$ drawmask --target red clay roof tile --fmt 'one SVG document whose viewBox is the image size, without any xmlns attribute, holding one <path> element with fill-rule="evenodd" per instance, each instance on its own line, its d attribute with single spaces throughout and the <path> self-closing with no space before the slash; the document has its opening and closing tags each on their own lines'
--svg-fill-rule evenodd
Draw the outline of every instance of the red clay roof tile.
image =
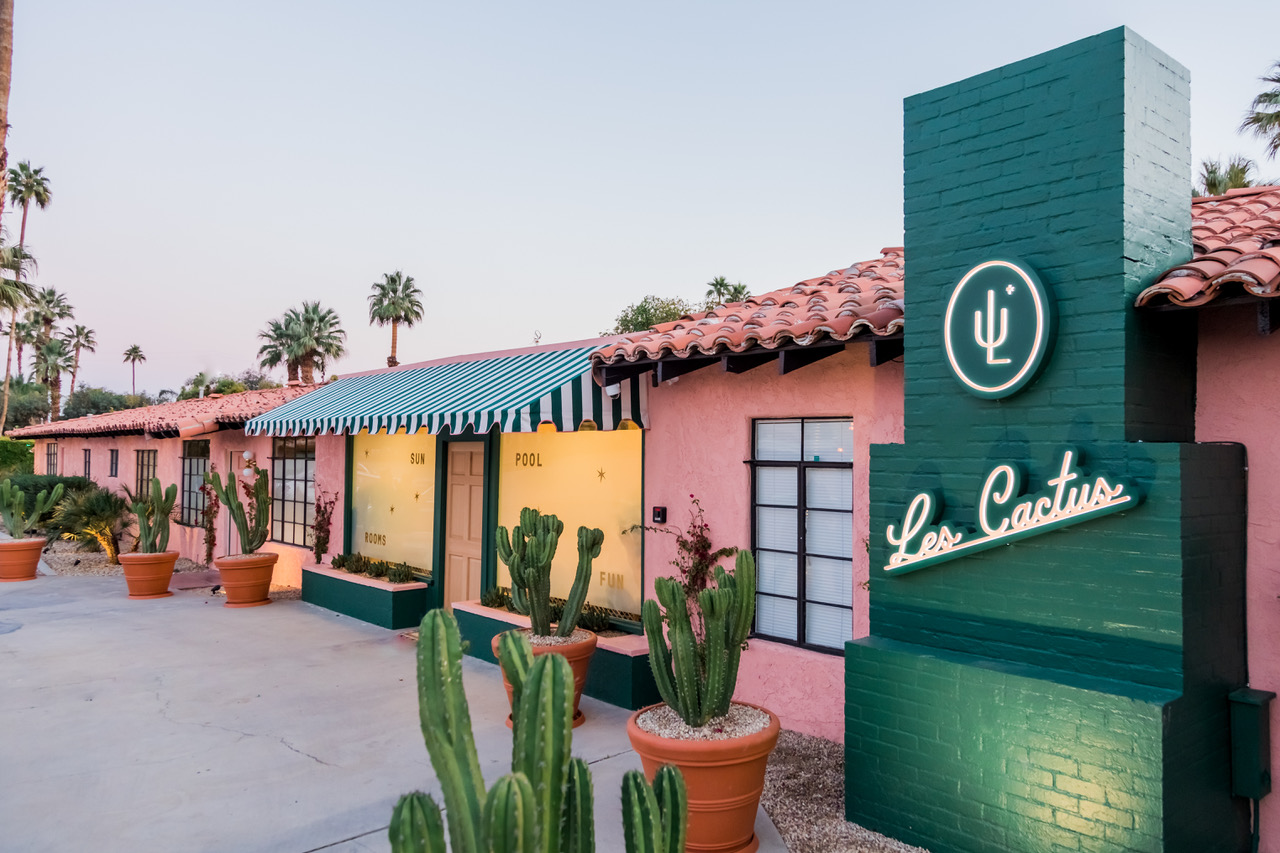
<svg viewBox="0 0 1280 853">
<path fill-rule="evenodd" d="M 1266 298 L 1280 295 L 1280 185 L 1233 190 L 1222 196 L 1192 199 L 1192 226 L 1193 260 L 1166 271 L 1137 297 L 1135 303 L 1138 307 L 1166 303 L 1189 307 L 1206 304 L 1224 293 L 1238 294 L 1237 284 L 1246 293 Z"/>
<path fill-rule="evenodd" d="M 596 364 L 613 364 L 643 360 L 740 352 L 757 346 L 772 350 L 789 344 L 808 345 L 825 340 L 846 341 L 859 336 L 884 336 L 899 333 L 903 325 L 903 248 L 883 248 L 881 258 L 856 264 L 785 288 L 664 323 L 596 351 L 591 357 Z"/>
<path fill-rule="evenodd" d="M 210 396 L 35 425 L 12 430 L 9 434 L 12 438 L 25 439 L 53 437 L 146 433 L 159 436 L 196 435 L 214 431 L 221 426 L 234 427 L 319 387 L 304 385 Z"/>
</svg>

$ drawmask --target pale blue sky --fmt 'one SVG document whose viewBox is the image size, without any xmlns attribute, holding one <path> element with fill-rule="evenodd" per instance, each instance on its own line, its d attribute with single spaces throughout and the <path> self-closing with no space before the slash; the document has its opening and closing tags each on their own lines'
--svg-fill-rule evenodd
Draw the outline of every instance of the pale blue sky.
<svg viewBox="0 0 1280 853">
<path fill-rule="evenodd" d="M 130 373 L 120 353 L 136 342 L 149 357 L 138 374 L 140 388 L 174 388 L 198 369 L 237 372 L 256 363 L 257 331 L 291 305 L 317 297 L 342 315 L 351 350 L 338 373 L 383 365 L 390 331 L 367 326 L 369 284 L 397 268 L 413 275 L 427 297 L 428 319 L 401 335 L 401 362 L 529 344 L 536 328 L 545 342 L 589 337 L 610 326 L 620 308 L 647 293 L 698 297 L 716 274 L 766 292 L 868 258 L 901 241 L 902 98 L 1125 23 L 1192 70 L 1192 159 L 1243 153 L 1259 160 L 1263 176 L 1280 176 L 1280 162 L 1263 160 L 1261 144 L 1234 132 L 1263 74 L 1279 56 L 1280 7 L 1273 1 L 1235 3 L 1224 18 L 1203 2 L 937 3 L 778 2 L 496 3 L 115 0 L 17 0 L 9 158 L 44 166 L 55 193 L 50 209 L 31 213 L 27 241 L 41 263 L 36 283 L 66 291 L 81 322 L 98 331 L 99 353 L 85 357 L 81 381 L 127 391 Z M 5 224 L 16 239 L 19 219 L 6 209 Z"/>
</svg>

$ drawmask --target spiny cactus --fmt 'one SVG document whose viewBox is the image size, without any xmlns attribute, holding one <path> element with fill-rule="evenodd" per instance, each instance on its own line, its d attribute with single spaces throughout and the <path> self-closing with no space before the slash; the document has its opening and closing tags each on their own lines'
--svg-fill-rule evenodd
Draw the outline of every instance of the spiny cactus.
<svg viewBox="0 0 1280 853">
<path fill-rule="evenodd" d="M 0 485 L 0 515 L 7 530 L 14 539 L 24 538 L 29 531 L 36 527 L 41 517 L 60 501 L 64 491 L 64 485 L 58 482 L 51 491 L 43 490 L 37 494 L 30 516 L 25 514 L 26 494 L 9 480 L 5 479 Z"/>
<path fill-rule="evenodd" d="M 554 515 L 542 515 L 537 510 L 526 507 L 520 512 L 520 523 L 509 535 L 506 526 L 499 526 L 496 532 L 497 554 L 510 571 L 512 605 L 517 612 L 530 617 L 533 635 L 551 636 L 551 566 L 565 525 Z M 567 637 L 573 634 L 584 605 L 591 578 L 593 561 L 600 553 L 604 535 L 599 528 L 590 529 L 583 526 L 578 529 L 578 566 L 574 581 L 554 636 Z"/>
<path fill-rule="evenodd" d="M 257 468 L 254 486 L 254 517 L 252 525 L 248 519 L 245 508 L 240 499 L 239 490 L 235 473 L 230 471 L 225 489 L 218 473 L 214 470 L 205 474 L 205 482 L 211 486 L 221 503 L 227 507 L 238 531 L 242 554 L 253 554 L 266 542 L 268 529 L 270 504 L 268 476 L 264 470 Z"/>
<path fill-rule="evenodd" d="M 425 615 L 420 625 L 417 671 L 421 728 L 431 761 L 443 789 L 449 846 L 445 842 L 446 827 L 438 804 L 421 791 L 403 796 L 394 809 L 388 833 L 393 853 L 585 853 L 595 853 L 593 799 L 589 768 L 583 760 L 572 758 L 572 672 L 564 657 L 554 654 L 534 658 L 527 637 L 511 631 L 500 638 L 500 659 L 515 690 L 512 770 L 486 791 L 481 775 L 462 678 L 460 634 L 453 614 L 434 609 Z M 688 798 L 678 769 L 663 767 L 651 788 L 638 771 L 629 771 L 624 780 L 624 800 L 645 804 L 623 811 L 627 853 L 683 853 Z"/>
<path fill-rule="evenodd" d="M 702 612 L 704 637 L 700 638 L 694 633 L 688 600 L 680 583 L 672 578 L 655 578 L 656 601 L 649 599 L 642 604 L 642 620 L 650 652 L 650 663 L 661 698 L 690 726 L 699 727 L 728 712 L 736 683 L 741 654 L 754 618 L 756 585 L 754 559 L 749 551 L 738 551 L 735 572 L 731 575 L 721 567 L 716 568 L 715 587 L 700 591 L 695 604 Z M 663 626 L 665 621 L 668 637 L 664 639 Z"/>
<path fill-rule="evenodd" d="M 132 507 L 138 521 L 138 550 L 145 554 L 161 553 L 167 550 L 170 531 L 171 514 L 177 499 L 177 485 L 172 483 L 163 493 L 159 478 L 153 478 L 148 493 L 133 500 Z"/>
</svg>

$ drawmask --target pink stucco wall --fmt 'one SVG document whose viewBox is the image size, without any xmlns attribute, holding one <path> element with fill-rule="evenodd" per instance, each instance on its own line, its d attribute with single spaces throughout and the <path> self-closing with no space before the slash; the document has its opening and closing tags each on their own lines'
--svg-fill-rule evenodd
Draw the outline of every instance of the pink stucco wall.
<svg viewBox="0 0 1280 853">
<path fill-rule="evenodd" d="M 1235 441 L 1245 444 L 1248 456 L 1247 629 L 1250 687 L 1280 693 L 1280 528 L 1274 508 L 1280 504 L 1280 454 L 1276 449 L 1276 425 L 1280 423 L 1280 377 L 1274 369 L 1280 361 L 1280 334 L 1258 336 L 1256 311 L 1248 306 L 1203 310 L 1200 315 L 1199 366 L 1197 380 L 1197 441 Z M 1274 794 L 1262 800 L 1262 851 L 1280 852 L 1280 797 Z M 1280 708 L 1272 703 L 1272 771 L 1280 764 Z"/>
<path fill-rule="evenodd" d="M 901 362 L 870 368 L 867 347 L 858 343 L 841 353 L 781 377 L 774 362 L 741 374 L 727 374 L 714 365 L 650 390 L 650 421 L 645 453 L 645 512 L 648 519 L 651 506 L 667 506 L 669 524 L 682 528 L 688 523 L 689 494 L 699 496 L 715 544 L 749 546 L 751 529 L 750 473 L 743 461 L 750 459 L 752 418 L 853 417 L 856 444 L 853 464 L 854 548 L 854 637 L 868 634 L 867 576 L 868 474 L 870 444 L 902 442 L 903 390 Z M 844 738 L 843 657 L 755 639 L 743 657 L 736 698 L 768 707 L 781 717 L 783 727 L 839 741 Z M 674 545 L 671 537 L 647 532 L 645 546 L 645 597 L 653 596 L 653 577 L 673 574 Z"/>
<path fill-rule="evenodd" d="M 136 450 L 157 450 L 157 475 L 163 485 L 181 484 L 182 439 L 128 435 L 122 436 L 60 438 L 56 440 L 58 451 L 58 474 L 81 477 L 84 473 L 83 450 L 91 449 L 90 476 L 102 487 L 117 490 L 123 485 L 133 490 L 136 482 Z M 342 548 L 344 505 L 345 438 L 338 436 L 319 436 L 316 447 L 316 480 L 318 490 L 339 493 L 332 526 L 330 555 Z M 232 452 L 237 455 L 237 472 L 243 468 L 242 452 L 252 450 L 259 465 L 269 467 L 272 439 L 267 437 L 248 437 L 240 430 L 225 430 L 201 437 L 210 439 L 210 462 L 225 479 Z M 309 549 L 270 541 L 261 550 L 278 553 L 280 557 L 273 574 L 273 583 L 298 587 L 301 583 L 301 566 L 315 561 Z M 171 526 L 170 547 L 185 557 L 201 563 L 204 558 L 204 533 L 202 528 L 175 523 Z M 239 551 L 239 542 L 224 506 L 218 517 L 215 557 Z M 36 439 L 35 444 L 35 471 L 45 474 L 47 439 Z M 112 448 L 119 451 L 118 477 L 109 477 L 109 452 Z"/>
</svg>

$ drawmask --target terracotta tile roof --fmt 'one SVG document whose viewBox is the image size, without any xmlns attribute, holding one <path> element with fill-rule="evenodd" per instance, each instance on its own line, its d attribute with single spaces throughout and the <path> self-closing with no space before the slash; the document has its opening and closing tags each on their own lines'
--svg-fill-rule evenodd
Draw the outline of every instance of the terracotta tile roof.
<svg viewBox="0 0 1280 853">
<path fill-rule="evenodd" d="M 1192 199 L 1192 229 L 1193 257 L 1190 262 L 1170 269 L 1140 294 L 1135 302 L 1137 306 L 1167 303 L 1189 307 L 1205 304 L 1224 294 L 1235 295 L 1242 291 L 1253 296 L 1268 298 L 1280 295 L 1280 185 L 1233 190 L 1222 196 Z"/>
<path fill-rule="evenodd" d="M 225 395 L 217 395 L 77 418 L 15 429 L 9 433 L 10 437 L 27 439 L 53 437 L 147 433 L 159 437 L 203 435 L 221 429 L 241 426 L 244 422 L 305 394 L 321 386 L 311 385 L 249 391 Z"/>
<path fill-rule="evenodd" d="M 903 330 L 903 248 L 882 248 L 882 256 L 785 288 L 664 323 L 596 351 L 591 357 L 595 364 L 615 364 L 675 357 L 737 353 L 756 347 L 774 349 L 790 345 L 806 346 L 826 340 L 840 342 L 863 336 L 887 336 Z"/>
</svg>

